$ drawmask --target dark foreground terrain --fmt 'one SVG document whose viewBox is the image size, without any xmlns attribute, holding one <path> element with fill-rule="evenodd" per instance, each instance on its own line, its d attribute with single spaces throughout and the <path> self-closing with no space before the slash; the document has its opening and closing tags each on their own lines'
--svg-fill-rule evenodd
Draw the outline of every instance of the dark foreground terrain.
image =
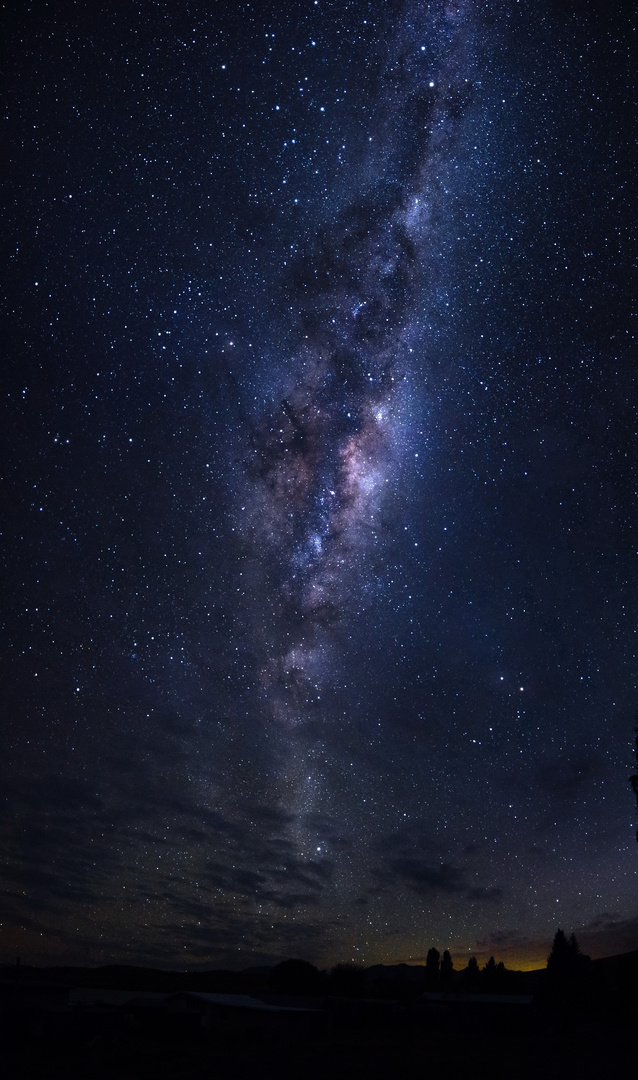
<svg viewBox="0 0 638 1080">
<path fill-rule="evenodd" d="M 415 1033 L 338 1032 L 318 1039 L 269 1043 L 262 1038 L 193 1038 L 176 1040 L 124 1032 L 83 1040 L 33 1039 L 30 1044 L 0 1051 L 0 1075 L 16 1080 L 135 1080 L 152 1076 L 155 1080 L 191 1080 L 209 1077 L 219 1080 L 248 1076 L 258 1078 L 294 1078 L 335 1080 L 342 1077 L 435 1077 L 439 1080 L 484 1076 L 500 1080 L 552 1080 L 560 1077 L 597 1078 L 633 1077 L 638 1063 L 635 1031 L 590 1025 L 560 1031 L 520 1033 L 467 1031 Z"/>
<path fill-rule="evenodd" d="M 238 1080 L 315 1080 L 420 1078 L 427 1080 L 577 1080 L 628 1080 L 638 1075 L 638 954 L 627 954 L 585 966 L 577 982 L 555 981 L 545 972 L 508 973 L 491 985 L 483 975 L 483 993 L 460 974 L 442 993 L 427 990 L 427 972 L 405 968 L 371 969 L 345 981 L 334 974 L 328 979 L 300 961 L 285 962 L 274 969 L 252 969 L 242 974 L 218 972 L 174 973 L 131 968 L 74 969 L 0 969 L 0 1077 L 15 1080 Z"/>
</svg>

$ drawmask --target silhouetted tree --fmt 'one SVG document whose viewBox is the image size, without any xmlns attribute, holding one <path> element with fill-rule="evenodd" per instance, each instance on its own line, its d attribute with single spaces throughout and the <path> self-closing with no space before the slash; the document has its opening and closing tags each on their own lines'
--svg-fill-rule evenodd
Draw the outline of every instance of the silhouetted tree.
<svg viewBox="0 0 638 1080">
<path fill-rule="evenodd" d="M 487 990 L 493 990 L 496 979 L 496 973 L 497 969 L 495 960 L 493 956 L 491 956 L 485 966 L 482 973 L 482 980 Z"/>
<path fill-rule="evenodd" d="M 441 962 L 440 975 L 441 984 L 443 989 L 448 989 L 451 984 L 453 968 L 453 962 L 449 951 L 446 949 L 443 954 Z"/>
<path fill-rule="evenodd" d="M 564 931 L 559 928 L 555 935 L 551 951 L 547 961 L 547 971 L 544 995 L 547 999 L 565 1006 L 582 1004 L 587 994 L 587 977 L 590 958 L 582 954 L 574 933 L 568 939 Z"/>
<path fill-rule="evenodd" d="M 547 972 L 560 978 L 574 971 L 580 955 L 580 948 L 573 933 L 568 941 L 565 931 L 559 928 L 555 935 L 552 948 L 547 960 Z"/>
<path fill-rule="evenodd" d="M 335 966 L 330 973 L 330 989 L 333 994 L 344 997 L 362 997 L 366 995 L 367 989 L 365 971 L 362 967 L 352 964 L 342 963 Z"/>
<path fill-rule="evenodd" d="M 472 956 L 469 960 L 465 973 L 465 983 L 469 989 L 475 989 L 478 984 L 480 975 L 478 963 L 476 957 Z"/>
<path fill-rule="evenodd" d="M 440 953 L 436 948 L 432 947 L 428 951 L 425 968 L 425 975 L 429 989 L 434 989 L 438 987 L 439 979 L 439 969 Z"/>
<path fill-rule="evenodd" d="M 298 959 L 289 959 L 278 964 L 271 971 L 269 981 L 274 990 L 281 993 L 302 994 L 320 993 L 322 991 L 324 978 L 317 968 L 309 962 Z"/>
</svg>

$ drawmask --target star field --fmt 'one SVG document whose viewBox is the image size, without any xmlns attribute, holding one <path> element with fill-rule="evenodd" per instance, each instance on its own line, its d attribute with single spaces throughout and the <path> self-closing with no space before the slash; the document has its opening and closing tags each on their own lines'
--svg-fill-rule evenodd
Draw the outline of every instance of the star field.
<svg viewBox="0 0 638 1080">
<path fill-rule="evenodd" d="M 471 953 L 516 967 L 543 965 L 557 926 L 566 927 L 593 956 L 638 949 L 636 807 L 630 786 L 636 687 L 634 157 L 631 137 L 635 20 L 624 4 L 348 2 L 317 0 L 168 7 L 148 1 L 100 11 L 75 3 L 11 5 L 4 15 L 4 300 L 3 751 L 0 762 L 4 881 L 1 954 L 28 961 L 241 966 L 298 956 L 317 964 L 422 962 L 430 946 L 449 949 L 458 968 Z"/>
</svg>

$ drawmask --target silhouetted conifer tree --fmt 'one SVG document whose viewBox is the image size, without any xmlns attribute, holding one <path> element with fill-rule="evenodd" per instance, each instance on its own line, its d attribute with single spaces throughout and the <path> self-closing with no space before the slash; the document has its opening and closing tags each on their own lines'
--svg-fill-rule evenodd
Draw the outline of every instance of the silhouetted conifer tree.
<svg viewBox="0 0 638 1080">
<path fill-rule="evenodd" d="M 440 953 L 436 948 L 432 947 L 428 952 L 426 960 L 425 972 L 428 988 L 432 990 L 437 988 L 439 983 L 439 969 Z"/>
<path fill-rule="evenodd" d="M 496 979 L 496 973 L 497 969 L 495 960 L 493 956 L 491 956 L 485 966 L 482 973 L 482 979 L 486 989 L 493 990 Z"/>
<path fill-rule="evenodd" d="M 449 951 L 446 949 L 443 954 L 440 969 L 440 979 L 443 990 L 448 989 L 451 984 L 453 968 L 453 962 Z"/>
<path fill-rule="evenodd" d="M 465 973 L 465 981 L 468 989 L 475 989 L 478 985 L 480 974 L 477 958 L 472 955 L 469 960 Z"/>
<path fill-rule="evenodd" d="M 568 939 L 564 931 L 559 928 L 555 935 L 552 948 L 547 961 L 547 973 L 544 996 L 549 1000 L 567 1006 L 582 1005 L 587 995 L 587 980 L 589 957 L 582 954 L 580 947 L 574 934 Z"/>
<path fill-rule="evenodd" d="M 547 970 L 549 974 L 561 978 L 564 974 L 573 970 L 576 955 L 579 948 L 573 933 L 569 941 L 563 930 L 559 928 L 555 935 L 552 948 L 547 960 Z"/>
<path fill-rule="evenodd" d="M 321 974 L 315 966 L 305 960 L 291 959 L 280 963 L 273 968 L 270 974 L 269 981 L 273 989 L 281 993 L 304 994 L 320 993 L 323 988 L 323 979 Z"/>
</svg>

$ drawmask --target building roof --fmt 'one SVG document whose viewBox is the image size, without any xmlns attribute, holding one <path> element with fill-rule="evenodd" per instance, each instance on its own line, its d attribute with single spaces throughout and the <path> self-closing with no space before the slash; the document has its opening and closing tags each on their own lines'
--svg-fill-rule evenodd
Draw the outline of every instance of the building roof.
<svg viewBox="0 0 638 1080">
<path fill-rule="evenodd" d="M 183 991 L 171 996 L 169 1000 L 185 997 L 191 1000 L 197 1000 L 207 1004 L 246 1009 L 255 1009 L 276 1012 L 282 1011 L 279 1007 L 267 1004 L 257 999 L 247 995 L 235 994 L 207 993 L 188 991 Z"/>
</svg>

